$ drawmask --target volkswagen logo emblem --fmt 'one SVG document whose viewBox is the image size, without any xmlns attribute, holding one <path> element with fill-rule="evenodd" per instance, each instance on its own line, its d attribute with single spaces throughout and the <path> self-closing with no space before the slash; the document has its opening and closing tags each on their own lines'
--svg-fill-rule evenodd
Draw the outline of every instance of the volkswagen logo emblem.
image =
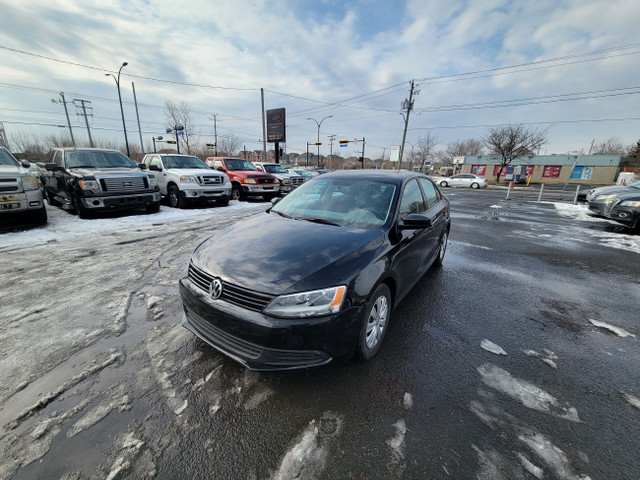
<svg viewBox="0 0 640 480">
<path fill-rule="evenodd" d="M 209 287 L 209 292 L 212 299 L 216 299 L 220 298 L 221 294 L 222 294 L 223 288 L 221 280 L 218 278 L 214 278 L 211 283 Z"/>
</svg>

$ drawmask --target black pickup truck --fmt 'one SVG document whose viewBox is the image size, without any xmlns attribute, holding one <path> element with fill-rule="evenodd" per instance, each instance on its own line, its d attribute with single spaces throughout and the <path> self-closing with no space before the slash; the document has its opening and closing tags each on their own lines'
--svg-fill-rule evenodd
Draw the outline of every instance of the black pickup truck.
<svg viewBox="0 0 640 480">
<path fill-rule="evenodd" d="M 73 210 L 82 218 L 91 218 L 94 212 L 116 210 L 145 209 L 150 212 L 157 212 L 160 207 L 160 193 L 157 183 L 153 177 L 141 171 L 140 167 L 122 153 L 114 150 L 96 149 L 57 148 L 53 151 L 51 163 L 38 163 L 46 197 L 50 205 L 56 205 L 68 210 Z"/>
</svg>

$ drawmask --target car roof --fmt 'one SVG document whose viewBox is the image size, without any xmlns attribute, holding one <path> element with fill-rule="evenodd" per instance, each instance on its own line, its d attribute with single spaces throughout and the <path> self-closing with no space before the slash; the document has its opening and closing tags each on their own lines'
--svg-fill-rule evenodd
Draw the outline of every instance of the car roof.
<svg viewBox="0 0 640 480">
<path fill-rule="evenodd" d="M 315 179 L 338 178 L 349 178 L 379 181 L 383 181 L 391 183 L 402 184 L 406 179 L 415 178 L 428 178 L 425 174 L 404 170 L 361 169 L 359 170 L 340 170 L 326 173 L 319 177 L 315 177 Z"/>
</svg>

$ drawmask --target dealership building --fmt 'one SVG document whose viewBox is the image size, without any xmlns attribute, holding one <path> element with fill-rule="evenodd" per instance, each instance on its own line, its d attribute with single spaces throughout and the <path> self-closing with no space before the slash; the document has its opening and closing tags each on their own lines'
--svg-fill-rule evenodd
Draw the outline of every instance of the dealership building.
<svg viewBox="0 0 640 480">
<path fill-rule="evenodd" d="M 617 155 L 527 155 L 515 158 L 509 166 L 503 169 L 501 180 L 507 181 L 516 180 L 520 177 L 530 177 L 529 181 L 533 183 L 557 183 L 590 184 L 613 184 L 621 170 L 624 157 Z M 501 156 L 465 156 L 455 158 L 454 162 L 459 173 L 472 173 L 484 177 L 488 180 L 494 180 L 500 168 Z"/>
</svg>

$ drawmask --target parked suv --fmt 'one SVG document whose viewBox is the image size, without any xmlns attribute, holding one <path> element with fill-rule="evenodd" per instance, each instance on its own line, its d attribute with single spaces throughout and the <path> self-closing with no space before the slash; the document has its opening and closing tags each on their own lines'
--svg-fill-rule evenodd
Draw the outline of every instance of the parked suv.
<svg viewBox="0 0 640 480">
<path fill-rule="evenodd" d="M 47 223 L 47 215 L 40 183 L 37 174 L 30 170 L 31 164 L 26 161 L 19 162 L 9 151 L 0 146 L 0 218 L 4 222 L 5 218 L 19 213 L 26 214 L 39 224 Z"/>
<path fill-rule="evenodd" d="M 250 161 L 240 158 L 214 157 L 208 157 L 205 162 L 213 169 L 226 173 L 229 177 L 232 183 L 232 187 L 231 198 L 235 200 L 243 200 L 249 197 L 261 196 L 268 201 L 278 195 L 280 188 L 279 181 L 275 176 L 260 171 Z"/>
<path fill-rule="evenodd" d="M 174 208 L 184 208 L 188 202 L 205 201 L 215 201 L 217 205 L 227 206 L 231 195 L 232 186 L 228 176 L 224 173 L 212 171 L 207 164 L 195 156 L 172 154 L 154 154 L 146 154 L 142 161 L 150 175 L 155 177 L 162 195 L 168 197 L 170 206 Z"/>
<path fill-rule="evenodd" d="M 57 205 L 66 210 L 73 210 L 82 218 L 90 218 L 94 212 L 143 208 L 150 212 L 157 212 L 160 207 L 160 193 L 156 180 L 140 170 L 139 166 L 122 153 L 116 150 L 96 149 L 57 148 L 53 151 L 51 163 L 39 163 L 46 197 L 51 205 Z"/>
<path fill-rule="evenodd" d="M 290 192 L 304 182 L 304 177 L 291 173 L 280 164 L 274 163 L 254 162 L 254 165 L 261 171 L 274 175 L 278 180 L 280 184 L 280 194 L 284 195 Z"/>
</svg>

